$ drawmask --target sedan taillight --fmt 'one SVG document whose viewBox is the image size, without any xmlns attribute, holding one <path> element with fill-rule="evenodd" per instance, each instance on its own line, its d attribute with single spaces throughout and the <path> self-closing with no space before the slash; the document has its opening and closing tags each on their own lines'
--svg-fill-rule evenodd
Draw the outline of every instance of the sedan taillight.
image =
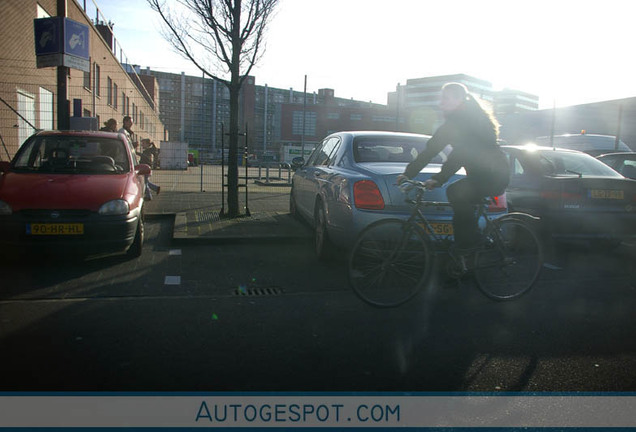
<svg viewBox="0 0 636 432">
<path fill-rule="evenodd" d="M 503 195 L 497 196 L 492 197 L 488 206 L 487 211 L 490 213 L 494 213 L 503 212 L 507 210 L 507 199 L 505 193 Z"/>
<path fill-rule="evenodd" d="M 376 183 L 370 180 L 362 180 L 354 183 L 354 202 L 357 209 L 380 210 L 384 208 L 385 204 L 380 191 Z"/>
</svg>

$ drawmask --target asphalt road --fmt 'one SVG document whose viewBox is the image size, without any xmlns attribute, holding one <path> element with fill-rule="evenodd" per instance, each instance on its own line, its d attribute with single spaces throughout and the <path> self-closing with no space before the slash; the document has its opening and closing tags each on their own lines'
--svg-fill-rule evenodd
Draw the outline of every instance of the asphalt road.
<svg viewBox="0 0 636 432">
<path fill-rule="evenodd" d="M 3 268 L 0 295 L 0 391 L 478 391 L 636 391 L 636 291 L 632 282 L 633 253 L 627 247 L 610 254 L 596 254 L 585 250 L 571 251 L 563 271 L 546 271 L 538 286 L 524 298 L 508 303 L 491 302 L 469 284 L 458 287 L 435 281 L 427 291 L 405 306 L 384 311 L 364 304 L 348 289 L 344 259 L 325 264 L 317 263 L 309 243 L 198 245 L 170 245 L 170 219 L 156 219 L 147 223 L 148 238 L 142 258 L 132 261 L 117 257 L 74 263 L 38 258 Z"/>
</svg>

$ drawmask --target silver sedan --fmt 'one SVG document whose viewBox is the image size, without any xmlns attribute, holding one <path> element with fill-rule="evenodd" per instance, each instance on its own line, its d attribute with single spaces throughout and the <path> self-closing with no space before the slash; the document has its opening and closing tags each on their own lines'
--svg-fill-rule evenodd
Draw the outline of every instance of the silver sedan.
<svg viewBox="0 0 636 432">
<path fill-rule="evenodd" d="M 397 176 L 403 173 L 407 164 L 425 149 L 430 136 L 425 135 L 387 132 L 359 131 L 355 132 L 340 132 L 329 135 L 317 146 L 305 162 L 301 157 L 294 160 L 295 173 L 293 177 L 290 199 L 290 213 L 307 221 L 315 230 L 315 250 L 320 259 L 330 258 L 335 248 L 346 249 L 351 246 L 362 229 L 374 221 L 387 218 L 407 219 L 411 210 L 404 194 L 396 185 Z M 452 211 L 447 207 L 430 207 L 427 216 L 436 231 L 452 237 Z M 433 161 L 420 172 L 416 179 L 423 181 L 439 171 L 451 148 L 447 147 L 435 157 Z M 431 201 L 446 201 L 446 186 L 430 191 L 426 198 Z M 465 175 L 461 169 L 447 184 L 451 183 Z M 507 210 L 495 208 L 495 212 Z"/>
</svg>

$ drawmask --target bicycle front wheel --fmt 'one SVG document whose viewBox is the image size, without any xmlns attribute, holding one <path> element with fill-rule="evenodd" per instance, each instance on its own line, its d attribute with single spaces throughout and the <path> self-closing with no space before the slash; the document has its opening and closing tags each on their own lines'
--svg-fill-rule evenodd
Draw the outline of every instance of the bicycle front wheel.
<svg viewBox="0 0 636 432">
<path fill-rule="evenodd" d="M 354 292 L 365 302 L 378 307 L 394 307 L 402 304 L 414 297 L 427 282 L 431 273 L 433 257 L 427 236 L 419 227 L 400 220 L 389 219 L 376 222 L 362 231 L 351 251 L 349 259 L 349 279 Z"/>
<path fill-rule="evenodd" d="M 486 239 L 486 247 L 475 255 L 474 276 L 479 289 L 488 297 L 495 300 L 509 300 L 517 298 L 530 290 L 537 280 L 543 265 L 543 251 L 537 235 L 532 227 L 520 219 L 505 218 L 494 221 L 489 231 L 485 233 Z"/>
</svg>

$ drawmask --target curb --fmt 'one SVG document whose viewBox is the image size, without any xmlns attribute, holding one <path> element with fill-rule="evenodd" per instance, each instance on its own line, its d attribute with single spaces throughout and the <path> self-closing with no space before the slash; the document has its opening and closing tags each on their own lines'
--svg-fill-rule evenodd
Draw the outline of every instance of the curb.
<svg viewBox="0 0 636 432">
<path fill-rule="evenodd" d="M 254 243 L 300 243 L 310 241 L 313 237 L 312 231 L 298 221 L 293 219 L 288 213 L 278 212 L 257 212 L 248 218 L 229 219 L 205 223 L 193 222 L 194 216 L 192 212 L 180 212 L 176 213 L 150 213 L 145 216 L 149 219 L 159 219 L 165 217 L 173 217 L 172 242 L 176 244 L 221 244 Z M 195 235 L 190 234 L 198 230 Z M 209 229 L 214 226 L 218 229 Z"/>
</svg>

